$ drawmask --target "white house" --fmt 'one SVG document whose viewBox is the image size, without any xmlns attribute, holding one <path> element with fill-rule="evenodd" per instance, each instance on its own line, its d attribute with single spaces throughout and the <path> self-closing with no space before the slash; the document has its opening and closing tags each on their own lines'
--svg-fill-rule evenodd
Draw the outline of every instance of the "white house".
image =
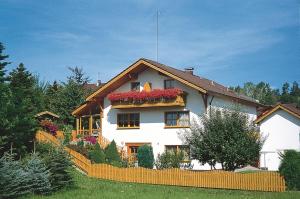
<svg viewBox="0 0 300 199">
<path fill-rule="evenodd" d="M 283 152 L 288 149 L 299 150 L 300 148 L 300 110 L 296 108 L 296 106 L 292 104 L 279 104 L 270 108 L 260 115 L 255 122 L 259 125 L 262 136 L 266 138 L 266 140 L 261 151 L 260 162 L 260 166 L 268 169 L 269 170 L 278 170 L 280 163 L 280 158 L 279 154 Z"/>
<path fill-rule="evenodd" d="M 152 145 L 155 157 L 166 150 L 182 150 L 189 154 L 188 146 L 184 146 L 178 134 L 179 131 L 185 128 L 189 128 L 190 122 L 193 118 L 197 119 L 197 116 L 206 113 L 210 107 L 223 108 L 238 104 L 243 112 L 249 115 L 252 120 L 256 120 L 257 110 L 261 105 L 251 98 L 238 94 L 223 86 L 215 82 L 193 74 L 193 70 L 189 69 L 183 71 L 146 59 L 139 59 L 88 97 L 87 96 L 86 102 L 71 113 L 77 118 L 77 132 L 82 133 L 97 133 L 110 141 L 115 140 L 118 146 L 120 146 L 126 151 L 128 155 L 135 155 L 138 147 L 144 144 L 148 144 Z M 194 169 L 209 169 L 206 164 L 205 168 L 193 161 Z"/>
</svg>

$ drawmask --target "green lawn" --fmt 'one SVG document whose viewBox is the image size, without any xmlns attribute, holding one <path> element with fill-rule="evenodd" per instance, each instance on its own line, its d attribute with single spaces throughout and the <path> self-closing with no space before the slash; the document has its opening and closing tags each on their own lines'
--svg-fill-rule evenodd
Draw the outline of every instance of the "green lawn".
<svg viewBox="0 0 300 199">
<path fill-rule="evenodd" d="M 76 172 L 74 172 L 75 186 L 74 188 L 68 190 L 64 190 L 49 196 L 27 196 L 26 199 L 38 199 L 42 198 L 49 199 L 85 199 L 89 198 L 92 199 L 105 198 L 146 199 L 160 199 L 158 198 L 167 199 L 197 199 L 201 198 L 206 199 L 247 199 L 266 198 L 275 199 L 300 198 L 300 192 L 271 193 L 263 192 L 236 191 L 230 190 L 205 189 L 197 188 L 183 187 L 169 186 L 151 185 L 128 183 L 124 183 L 90 178 Z"/>
</svg>

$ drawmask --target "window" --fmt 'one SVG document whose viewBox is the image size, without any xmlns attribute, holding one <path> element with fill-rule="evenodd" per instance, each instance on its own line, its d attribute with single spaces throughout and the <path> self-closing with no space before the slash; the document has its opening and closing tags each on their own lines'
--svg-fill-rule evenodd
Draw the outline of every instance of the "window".
<svg viewBox="0 0 300 199">
<path fill-rule="evenodd" d="M 187 111 L 181 111 L 177 112 L 166 112 L 165 115 L 165 126 L 168 127 L 188 127 L 190 126 L 189 117 L 189 112 Z"/>
<path fill-rule="evenodd" d="M 117 115 L 117 120 L 118 128 L 139 128 L 140 124 L 140 114 L 138 113 L 122 113 Z"/>
<path fill-rule="evenodd" d="M 190 161 L 190 150 L 188 146 L 184 145 L 166 145 L 165 148 L 166 152 L 173 153 L 180 153 L 182 152 L 184 157 L 183 160 L 184 161 Z"/>
<path fill-rule="evenodd" d="M 164 80 L 164 88 L 167 89 L 174 88 L 174 80 L 170 79 L 171 80 Z"/>
<path fill-rule="evenodd" d="M 131 82 L 131 91 L 140 91 L 140 82 Z"/>
</svg>

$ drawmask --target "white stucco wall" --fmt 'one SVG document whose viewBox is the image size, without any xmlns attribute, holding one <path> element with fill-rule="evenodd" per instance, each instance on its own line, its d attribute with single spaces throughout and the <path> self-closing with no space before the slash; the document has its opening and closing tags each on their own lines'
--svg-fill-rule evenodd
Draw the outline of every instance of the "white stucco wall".
<svg viewBox="0 0 300 199">
<path fill-rule="evenodd" d="M 197 118 L 198 115 L 205 113 L 205 109 L 203 100 L 201 94 L 197 91 L 179 82 L 175 81 L 175 87 L 180 88 L 188 93 L 186 107 L 153 108 L 135 109 L 128 110 L 112 109 L 110 101 L 106 98 L 104 100 L 104 116 L 102 120 L 102 129 L 103 135 L 110 140 L 114 139 L 119 146 L 123 146 L 126 150 L 125 143 L 151 143 L 153 148 L 155 158 L 157 155 L 165 150 L 165 145 L 181 145 L 182 141 L 178 134 L 182 129 L 173 128 L 171 129 L 164 129 L 164 112 L 169 111 L 186 110 L 190 111 L 190 119 Z M 164 80 L 170 78 L 158 74 L 158 72 L 151 69 L 149 69 L 138 75 L 138 79 L 133 81 L 140 82 L 141 89 L 146 82 L 152 83 L 152 88 L 155 89 L 159 88 L 164 89 Z M 134 113 L 135 112 L 140 113 L 140 129 L 117 129 L 117 113 L 121 113 L 124 112 Z M 225 100 L 215 97 L 212 103 L 213 106 L 223 108 L 232 103 L 230 100 Z M 245 112 L 249 113 L 251 117 L 256 117 L 256 112 L 255 107 L 249 107 L 245 106 Z M 130 82 L 126 83 L 116 90 L 116 92 L 130 91 Z M 194 169 L 210 169 L 209 165 L 202 166 L 196 161 L 191 161 L 194 165 Z"/>
<path fill-rule="evenodd" d="M 289 149 L 300 150 L 300 140 L 299 136 L 300 132 L 300 119 L 283 110 L 278 110 L 273 113 L 262 121 L 260 124 L 260 130 L 263 137 L 266 137 L 266 140 L 261 151 L 260 164 L 261 167 L 266 167 L 270 170 L 278 170 L 280 162 L 279 153 L 285 150 Z"/>
</svg>

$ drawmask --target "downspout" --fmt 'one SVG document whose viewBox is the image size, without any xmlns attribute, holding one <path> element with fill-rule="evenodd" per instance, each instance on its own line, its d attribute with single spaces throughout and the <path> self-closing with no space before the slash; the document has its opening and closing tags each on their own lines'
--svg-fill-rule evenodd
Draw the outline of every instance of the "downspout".
<svg viewBox="0 0 300 199">
<path fill-rule="evenodd" d="M 209 115 L 211 115 L 211 105 L 214 98 L 214 97 L 213 95 L 209 103 Z"/>
</svg>

